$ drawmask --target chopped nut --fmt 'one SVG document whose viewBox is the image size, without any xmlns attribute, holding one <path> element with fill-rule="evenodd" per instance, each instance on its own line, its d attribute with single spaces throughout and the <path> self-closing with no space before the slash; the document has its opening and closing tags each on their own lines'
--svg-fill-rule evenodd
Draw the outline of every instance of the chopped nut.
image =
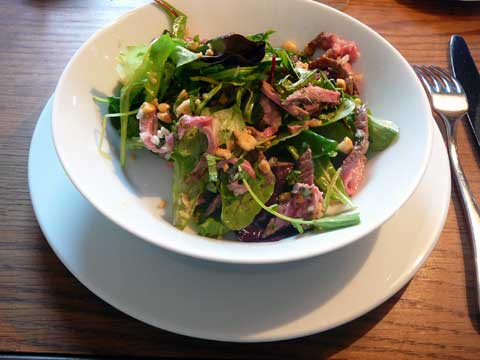
<svg viewBox="0 0 480 360">
<path fill-rule="evenodd" d="M 232 139 L 228 139 L 226 142 L 226 148 L 231 151 L 232 149 L 233 151 L 234 145 L 234 141 Z"/>
<path fill-rule="evenodd" d="M 286 202 L 291 199 L 291 193 L 289 192 L 283 192 L 285 193 L 281 193 L 278 198 L 280 203 Z"/>
<path fill-rule="evenodd" d="M 194 52 L 198 50 L 199 44 L 198 42 L 194 41 L 191 41 L 187 42 L 187 48 L 192 51 L 194 51 Z"/>
<path fill-rule="evenodd" d="M 151 103 L 158 108 L 159 102 L 158 104 L 158 100 L 156 97 Z"/>
<path fill-rule="evenodd" d="M 304 63 L 300 61 L 298 61 L 295 63 L 295 67 L 298 68 L 300 68 L 306 70 L 310 69 L 309 68 L 309 67 L 308 63 Z"/>
<path fill-rule="evenodd" d="M 182 193 L 181 196 L 181 201 L 185 207 L 189 208 L 190 206 L 190 202 L 186 193 Z"/>
<path fill-rule="evenodd" d="M 214 54 L 213 50 L 209 48 L 209 50 L 208 48 L 205 52 L 205 56 L 213 56 Z"/>
<path fill-rule="evenodd" d="M 266 159 L 262 159 L 259 163 L 258 166 L 258 168 L 263 175 L 265 175 L 271 172 L 271 168 L 269 163 Z"/>
<path fill-rule="evenodd" d="M 251 135 L 245 131 L 234 130 L 234 134 L 237 140 L 237 144 L 244 150 L 246 151 L 250 151 L 254 149 L 257 143 L 257 140 Z"/>
<path fill-rule="evenodd" d="M 336 87 L 341 88 L 344 90 L 346 90 L 346 83 L 344 79 L 339 78 L 337 79 L 336 80 Z"/>
<path fill-rule="evenodd" d="M 228 160 L 229 159 L 233 156 L 230 150 L 221 148 L 217 148 L 214 153 L 215 156 L 221 157 Z"/>
<path fill-rule="evenodd" d="M 195 105 L 198 106 L 201 104 L 201 100 L 197 98 L 195 101 Z"/>
<path fill-rule="evenodd" d="M 298 49 L 296 45 L 293 41 L 286 41 L 282 44 L 282 48 L 286 49 L 287 50 L 295 52 L 299 50 Z"/>
<path fill-rule="evenodd" d="M 313 215 L 313 218 L 317 219 L 322 217 L 324 212 L 324 210 L 322 202 L 318 202 Z"/>
<path fill-rule="evenodd" d="M 179 98 L 184 98 L 188 97 L 188 92 L 184 89 L 183 88 L 179 95 Z"/>
<path fill-rule="evenodd" d="M 191 99 L 186 99 L 188 100 L 185 100 L 177 107 L 175 111 L 177 116 L 183 115 L 184 114 L 191 115 L 190 100 Z"/>
<path fill-rule="evenodd" d="M 202 96 L 202 97 L 205 101 L 208 97 L 208 94 L 207 93 L 203 93 Z"/>
<path fill-rule="evenodd" d="M 269 165 L 271 166 L 275 166 L 278 162 L 278 158 L 277 158 L 273 156 L 267 161 L 269 161 Z"/>
<path fill-rule="evenodd" d="M 165 113 L 169 111 L 170 107 L 171 106 L 167 103 L 161 103 L 157 105 L 157 108 L 160 113 Z"/>
<path fill-rule="evenodd" d="M 229 166 L 227 162 L 226 161 L 223 165 L 223 168 L 224 172 L 227 172 L 229 168 Z"/>
<path fill-rule="evenodd" d="M 197 53 L 197 58 L 199 58 L 199 59 L 203 57 L 203 54 L 201 53 Z"/>
<path fill-rule="evenodd" d="M 306 121 L 305 124 L 310 127 L 317 127 L 322 125 L 322 121 L 318 119 L 313 119 Z"/>
<path fill-rule="evenodd" d="M 167 201 L 163 199 L 161 199 L 157 205 L 157 208 L 162 209 L 166 207 L 167 205 Z"/>
<path fill-rule="evenodd" d="M 337 150 L 345 154 L 347 154 L 351 152 L 353 148 L 353 144 L 350 138 L 349 137 L 345 137 L 342 142 L 337 145 Z"/>
<path fill-rule="evenodd" d="M 162 113 L 158 113 L 157 115 L 157 118 L 161 121 L 168 124 L 172 123 L 172 117 L 170 113 L 166 112 Z"/>
<path fill-rule="evenodd" d="M 220 97 L 218 101 L 221 105 L 225 105 L 228 101 L 228 97 L 223 93 Z"/>
<path fill-rule="evenodd" d="M 140 110 L 144 113 L 149 113 L 156 112 L 156 107 L 152 104 L 148 102 L 145 102 L 141 105 Z"/>
</svg>

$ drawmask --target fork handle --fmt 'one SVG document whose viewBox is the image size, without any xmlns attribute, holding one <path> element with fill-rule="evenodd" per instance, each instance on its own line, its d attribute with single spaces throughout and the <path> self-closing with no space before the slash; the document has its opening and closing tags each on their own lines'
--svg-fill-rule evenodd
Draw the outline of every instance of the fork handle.
<svg viewBox="0 0 480 360">
<path fill-rule="evenodd" d="M 446 126 L 447 134 L 447 142 L 450 161 L 454 173 L 454 177 L 460 194 L 468 224 L 473 250 L 476 275 L 476 290 L 477 310 L 480 310 L 480 264 L 479 260 L 480 252 L 480 212 L 474 197 L 471 191 L 459 160 L 456 141 L 456 131 L 459 121 L 455 121 L 452 131 L 451 131 L 449 126 Z"/>
</svg>

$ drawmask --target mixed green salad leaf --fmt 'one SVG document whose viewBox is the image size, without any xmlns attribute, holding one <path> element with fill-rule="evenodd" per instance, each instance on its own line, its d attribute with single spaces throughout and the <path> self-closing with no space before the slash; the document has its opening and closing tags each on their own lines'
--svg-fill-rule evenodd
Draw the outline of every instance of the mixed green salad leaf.
<svg viewBox="0 0 480 360">
<path fill-rule="evenodd" d="M 278 48 L 269 42 L 274 30 L 252 35 L 226 34 L 209 39 L 188 35 L 187 15 L 163 0 L 155 0 L 170 18 L 171 26 L 148 44 L 132 45 L 119 52 L 117 69 L 121 88 L 119 94 L 104 99 L 95 97 L 95 101 L 108 104 L 108 112 L 104 119 L 102 141 L 107 120 L 120 132 L 120 165 L 126 166 L 127 152 L 144 148 L 171 163 L 173 180 L 172 196 L 173 223 L 179 230 L 191 225 L 201 236 L 220 237 L 233 230 L 240 241 L 272 241 L 310 229 L 325 231 L 358 224 L 361 219 L 350 197 L 360 189 L 364 178 L 367 156 L 386 149 L 398 137 L 399 129 L 393 122 L 373 116 L 358 93 L 358 78 L 350 65 L 361 55 L 355 43 L 328 32 L 322 32 L 301 51 L 290 41 Z M 313 58 L 315 48 L 324 52 Z"/>
</svg>

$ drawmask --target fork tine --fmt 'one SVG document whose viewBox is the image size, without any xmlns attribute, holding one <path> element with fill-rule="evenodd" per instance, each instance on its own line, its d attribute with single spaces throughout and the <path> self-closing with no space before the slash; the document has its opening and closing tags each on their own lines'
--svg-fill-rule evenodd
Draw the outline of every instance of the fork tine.
<svg viewBox="0 0 480 360">
<path fill-rule="evenodd" d="M 423 86 L 427 93 L 431 96 L 432 92 L 431 85 L 427 79 L 425 74 L 421 66 L 417 65 L 413 65 L 414 70 L 421 81 Z"/>
<path fill-rule="evenodd" d="M 436 66 L 435 65 L 435 69 L 439 72 L 441 73 L 449 80 L 450 86 L 454 88 L 455 92 L 459 94 L 462 93 L 463 89 L 457 79 L 451 74 L 446 70 L 440 67 Z"/>
<path fill-rule="evenodd" d="M 443 69 L 437 66 L 430 66 L 430 71 L 443 83 L 444 87 L 444 91 L 448 93 L 452 92 L 452 82 L 450 81 L 451 77 L 451 75 L 446 72 L 443 71 Z"/>
<path fill-rule="evenodd" d="M 445 84 L 442 78 L 441 78 L 434 72 L 432 70 L 433 65 L 421 65 L 422 69 L 426 75 L 430 78 L 434 85 L 433 84 L 434 90 L 435 92 L 439 92 L 445 89 Z"/>
</svg>

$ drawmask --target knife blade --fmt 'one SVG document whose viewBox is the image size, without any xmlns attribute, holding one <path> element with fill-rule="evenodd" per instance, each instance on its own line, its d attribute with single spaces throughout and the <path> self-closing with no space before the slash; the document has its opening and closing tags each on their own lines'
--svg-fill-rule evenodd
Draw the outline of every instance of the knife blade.
<svg viewBox="0 0 480 360">
<path fill-rule="evenodd" d="M 466 43 L 462 36 L 456 35 L 452 35 L 450 42 L 450 60 L 453 76 L 459 80 L 466 93 L 469 107 L 467 118 L 470 124 L 476 139 L 478 145 L 477 149 L 480 153 L 480 75 Z"/>
</svg>

